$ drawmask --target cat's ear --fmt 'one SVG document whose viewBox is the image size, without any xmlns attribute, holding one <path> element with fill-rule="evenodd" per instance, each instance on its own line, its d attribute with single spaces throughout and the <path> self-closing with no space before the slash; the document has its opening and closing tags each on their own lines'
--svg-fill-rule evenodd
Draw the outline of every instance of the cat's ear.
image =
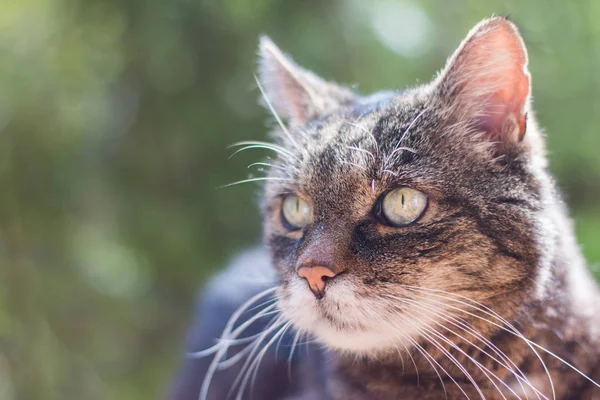
<svg viewBox="0 0 600 400">
<path fill-rule="evenodd" d="M 492 141 L 503 143 L 517 143 L 523 140 L 527 129 L 527 120 L 530 104 L 531 79 L 527 67 L 528 61 L 527 50 L 516 26 L 506 18 L 496 17 L 481 22 L 473 28 L 461 45 L 449 60 L 437 80 L 437 91 L 444 104 L 457 118 L 470 120 L 478 131 L 482 132 Z"/>
<path fill-rule="evenodd" d="M 266 36 L 262 36 L 259 45 L 259 81 L 264 91 L 264 94 L 278 115 L 293 125 L 302 125 L 308 121 L 332 112 L 341 106 L 350 103 L 355 99 L 355 95 L 348 89 L 333 83 L 326 81 L 296 64 L 288 57 Z"/>
</svg>

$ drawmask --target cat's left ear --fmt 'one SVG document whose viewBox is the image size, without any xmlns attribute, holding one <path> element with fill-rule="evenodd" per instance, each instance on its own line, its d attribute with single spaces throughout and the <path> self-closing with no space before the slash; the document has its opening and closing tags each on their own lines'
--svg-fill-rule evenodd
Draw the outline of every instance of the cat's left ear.
<svg viewBox="0 0 600 400">
<path fill-rule="evenodd" d="M 355 98 L 355 94 L 348 89 L 334 83 L 328 82 L 296 64 L 288 57 L 267 37 L 263 36 L 260 40 L 259 49 L 260 60 L 259 65 L 259 81 L 264 90 L 266 96 L 277 114 L 294 126 L 300 126 L 311 120 L 330 113 L 342 106 L 351 103 Z"/>
<path fill-rule="evenodd" d="M 475 26 L 454 54 L 438 77 L 436 83 L 437 98 L 441 99 L 445 108 L 449 110 L 455 119 L 468 120 L 477 131 L 482 132 L 491 142 L 508 144 L 521 142 L 525 136 L 530 105 L 531 79 L 527 67 L 528 61 L 527 50 L 516 26 L 509 19 L 497 17 L 480 22 Z"/>
</svg>

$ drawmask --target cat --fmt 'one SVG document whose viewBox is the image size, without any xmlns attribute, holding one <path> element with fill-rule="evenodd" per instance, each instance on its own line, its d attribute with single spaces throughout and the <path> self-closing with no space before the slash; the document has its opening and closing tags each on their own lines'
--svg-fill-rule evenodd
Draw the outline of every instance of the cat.
<svg viewBox="0 0 600 400">
<path fill-rule="evenodd" d="M 171 399 L 263 399 L 407 400 L 448 399 L 600 399 L 600 295 L 577 245 L 565 205 L 547 168 L 543 135 L 531 110 L 531 79 L 526 48 L 516 25 L 505 17 L 493 17 L 476 25 L 432 82 L 399 92 L 389 91 L 366 96 L 324 80 L 297 65 L 264 36 L 260 42 L 259 89 L 278 123 L 273 132 L 275 143 L 247 142 L 246 147 L 262 146 L 277 153 L 264 180 L 262 203 L 265 247 L 241 255 L 225 273 L 215 279 L 202 297 L 198 321 L 190 333 L 189 354 L 172 392 Z"/>
</svg>

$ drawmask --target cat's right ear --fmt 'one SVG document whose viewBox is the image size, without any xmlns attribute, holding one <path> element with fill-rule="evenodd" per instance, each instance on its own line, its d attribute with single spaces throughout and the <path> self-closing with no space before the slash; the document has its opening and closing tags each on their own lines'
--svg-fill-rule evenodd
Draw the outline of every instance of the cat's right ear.
<svg viewBox="0 0 600 400">
<path fill-rule="evenodd" d="M 473 28 L 454 55 L 449 59 L 446 66 L 437 79 L 437 93 L 449 113 L 460 119 L 472 121 L 472 126 L 492 143 L 504 144 L 521 142 L 525 137 L 530 106 L 531 78 L 527 68 L 528 60 L 526 48 L 517 28 L 511 21 L 503 17 L 495 17 L 481 22 Z"/>
<path fill-rule="evenodd" d="M 296 64 L 288 57 L 266 36 L 261 36 L 259 46 L 259 81 L 267 101 L 272 105 L 275 113 L 293 126 L 300 126 L 311 120 L 330 113 L 342 106 L 350 103 L 355 99 L 355 95 L 348 89 L 334 83 L 328 82 Z"/>
</svg>

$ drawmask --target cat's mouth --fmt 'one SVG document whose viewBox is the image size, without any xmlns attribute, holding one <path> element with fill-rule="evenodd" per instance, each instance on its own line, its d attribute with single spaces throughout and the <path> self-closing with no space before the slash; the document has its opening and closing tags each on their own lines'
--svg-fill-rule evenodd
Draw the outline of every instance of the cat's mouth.
<svg viewBox="0 0 600 400">
<path fill-rule="evenodd" d="M 323 323 L 327 323 L 342 332 L 349 332 L 366 331 L 369 327 L 365 325 L 362 321 L 357 320 L 354 318 L 346 318 L 349 306 L 346 304 L 341 304 L 337 302 L 334 304 L 330 304 L 331 300 L 322 299 L 322 300 L 318 302 L 316 307 L 318 310 L 319 316 L 323 321 Z"/>
<path fill-rule="evenodd" d="M 331 348 L 360 354 L 372 351 L 394 349 L 398 346 L 406 344 L 407 337 L 415 337 L 418 326 L 406 323 L 406 316 L 398 306 L 378 296 L 358 295 L 361 291 L 357 284 L 349 280 L 340 280 L 329 287 L 326 294 L 323 298 L 317 299 L 307 288 L 305 283 L 300 280 L 292 280 L 281 288 L 280 307 L 284 316 L 300 331 L 310 333 L 319 341 Z"/>
</svg>

